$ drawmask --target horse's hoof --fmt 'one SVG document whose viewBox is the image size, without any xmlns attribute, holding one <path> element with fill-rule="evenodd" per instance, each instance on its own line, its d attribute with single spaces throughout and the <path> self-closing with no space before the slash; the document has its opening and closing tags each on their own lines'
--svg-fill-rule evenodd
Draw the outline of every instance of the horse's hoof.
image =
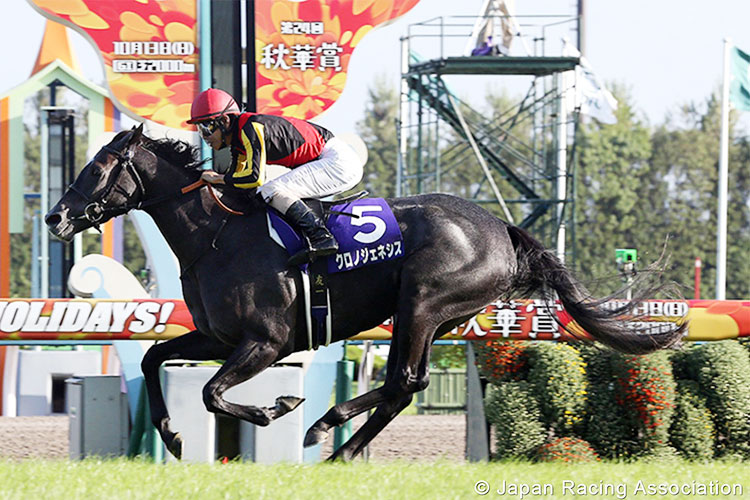
<svg viewBox="0 0 750 500">
<path fill-rule="evenodd" d="M 254 411 L 248 416 L 242 418 L 253 424 L 261 427 L 265 427 L 269 425 L 272 421 L 281 416 L 278 412 L 277 407 L 271 408 L 265 408 L 253 408 Z"/>
<path fill-rule="evenodd" d="M 285 414 L 292 411 L 298 407 L 306 399 L 293 396 L 281 396 L 276 398 L 275 403 L 281 414 Z"/>
<path fill-rule="evenodd" d="M 326 440 L 328 436 L 328 431 L 320 428 L 316 424 L 311 427 L 307 432 L 302 446 L 307 447 L 314 446 Z"/>
<path fill-rule="evenodd" d="M 181 460 L 182 453 L 183 447 L 183 441 L 180 433 L 176 433 L 170 443 L 167 444 L 167 449 L 177 460 Z"/>
<path fill-rule="evenodd" d="M 327 462 L 348 462 L 352 461 L 352 457 L 347 453 L 341 452 L 338 450 L 335 452 L 326 459 Z"/>
</svg>

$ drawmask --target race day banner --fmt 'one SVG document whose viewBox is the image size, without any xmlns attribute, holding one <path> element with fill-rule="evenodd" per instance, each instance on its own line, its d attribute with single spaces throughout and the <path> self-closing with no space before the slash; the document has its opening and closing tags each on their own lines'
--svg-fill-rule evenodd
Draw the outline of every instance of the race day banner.
<svg viewBox="0 0 750 500">
<path fill-rule="evenodd" d="M 344 90 L 350 61 L 354 50 L 366 34 L 378 26 L 389 22 L 408 12 L 420 0 L 309 0 L 300 2 L 292 0 L 255 0 L 256 56 L 256 96 L 258 112 L 307 119 L 320 115 L 336 101 Z"/>
<path fill-rule="evenodd" d="M 126 300 L 106 299 L 11 299 L 0 301 L 0 341 L 46 340 L 162 340 L 176 337 L 195 329 L 190 314 L 183 300 L 147 299 Z M 486 339 L 571 341 L 589 337 L 570 318 L 558 302 L 546 302 L 539 300 L 519 300 L 491 303 L 477 315 L 442 338 L 448 340 L 479 340 Z M 750 337 L 750 301 L 687 300 L 681 301 L 651 300 L 632 304 L 630 314 L 639 319 L 631 324 L 640 331 L 655 333 L 671 329 L 675 323 L 687 319 L 690 325 L 685 340 L 698 341 Z M 355 336 L 354 340 L 388 340 L 392 332 L 392 324 L 388 321 L 381 326 Z M 619 307 L 628 303 L 622 302 L 610 302 L 608 307 Z M 337 307 L 333 304 L 333 315 Z M 565 325 L 573 334 L 561 326 Z"/>
<path fill-rule="evenodd" d="M 200 90 L 200 23 L 197 0 L 26 0 L 40 13 L 81 33 L 100 52 L 108 86 L 119 109 L 135 119 L 145 118 L 172 128 L 194 130 L 188 123 L 191 103 Z M 337 100 L 343 92 L 353 51 L 369 31 L 408 12 L 419 0 L 255 0 L 255 51 L 257 112 L 309 119 L 321 114 Z"/>
</svg>

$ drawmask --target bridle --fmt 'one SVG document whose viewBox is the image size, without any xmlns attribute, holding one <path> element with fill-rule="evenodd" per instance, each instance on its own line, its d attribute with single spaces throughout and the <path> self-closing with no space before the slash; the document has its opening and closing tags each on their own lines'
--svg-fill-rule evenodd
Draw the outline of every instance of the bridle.
<svg viewBox="0 0 750 500">
<path fill-rule="evenodd" d="M 99 224 L 104 217 L 110 213 L 115 212 L 125 213 L 133 209 L 142 208 L 145 195 L 145 188 L 141 177 L 133 163 L 134 152 L 130 150 L 124 153 L 116 150 L 108 145 L 101 149 L 116 157 L 117 161 L 107 185 L 100 196 L 95 200 L 78 188 L 73 182 L 68 188 L 78 195 L 87 203 L 81 216 L 71 217 L 74 221 L 84 219 L 92 223 L 97 230 L 101 231 Z M 137 192 L 141 194 L 137 203 L 113 207 L 108 206 L 112 192 L 119 192 L 129 199 L 132 195 L 123 189 L 118 182 L 123 171 L 127 171 L 136 185 Z"/>
<path fill-rule="evenodd" d="M 116 157 L 118 163 L 114 166 L 109 182 L 96 201 L 76 186 L 75 182 L 69 186 L 70 190 L 82 198 L 87 203 L 83 211 L 83 215 L 71 217 L 72 220 L 86 220 L 91 223 L 94 228 L 101 232 L 100 223 L 108 214 L 113 213 L 121 214 L 126 213 L 134 209 L 139 210 L 162 202 L 208 185 L 212 197 L 222 209 L 231 214 L 238 215 L 244 214 L 228 207 L 218 198 L 211 185 L 201 180 L 184 187 L 177 192 L 156 197 L 146 200 L 146 191 L 142 178 L 133 162 L 135 154 L 131 149 L 124 153 L 106 145 L 102 150 Z M 138 193 L 138 201 L 134 203 L 128 203 L 118 206 L 109 206 L 109 197 L 113 191 L 119 192 L 128 198 Z M 136 186 L 136 193 L 129 194 L 120 186 L 118 182 L 123 171 L 128 172 Z M 138 143 L 136 147 L 153 154 Z"/>
</svg>

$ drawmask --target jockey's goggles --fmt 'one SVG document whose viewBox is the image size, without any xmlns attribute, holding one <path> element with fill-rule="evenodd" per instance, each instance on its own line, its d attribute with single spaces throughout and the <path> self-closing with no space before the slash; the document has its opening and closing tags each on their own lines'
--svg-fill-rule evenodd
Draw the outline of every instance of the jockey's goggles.
<svg viewBox="0 0 750 500">
<path fill-rule="evenodd" d="M 197 127 L 202 137 L 207 138 L 211 136 L 219 127 L 219 124 L 214 120 L 209 120 L 211 121 L 200 122 L 196 124 Z"/>
</svg>

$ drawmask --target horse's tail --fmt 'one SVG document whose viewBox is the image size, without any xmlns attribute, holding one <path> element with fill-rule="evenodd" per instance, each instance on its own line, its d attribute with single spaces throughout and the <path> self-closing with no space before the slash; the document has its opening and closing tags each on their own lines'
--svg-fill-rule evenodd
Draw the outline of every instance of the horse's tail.
<svg viewBox="0 0 750 500">
<path fill-rule="evenodd" d="M 546 299 L 552 299 L 549 295 L 550 289 L 556 291 L 565 310 L 581 327 L 595 339 L 621 352 L 636 354 L 643 354 L 671 346 L 679 342 L 687 325 L 685 321 L 664 333 L 648 334 L 637 330 L 622 316 L 633 307 L 628 305 L 618 308 L 606 308 L 603 303 L 614 298 L 614 295 L 599 300 L 593 299 L 584 287 L 560 261 L 557 257 L 523 229 L 507 224 L 507 228 L 517 256 L 517 271 L 514 278 L 512 291 L 526 298 L 536 291 L 544 293 Z M 663 284 L 657 284 L 635 292 L 632 301 L 636 303 L 649 298 L 667 286 Z M 576 334 L 566 328 L 572 335 Z"/>
</svg>

